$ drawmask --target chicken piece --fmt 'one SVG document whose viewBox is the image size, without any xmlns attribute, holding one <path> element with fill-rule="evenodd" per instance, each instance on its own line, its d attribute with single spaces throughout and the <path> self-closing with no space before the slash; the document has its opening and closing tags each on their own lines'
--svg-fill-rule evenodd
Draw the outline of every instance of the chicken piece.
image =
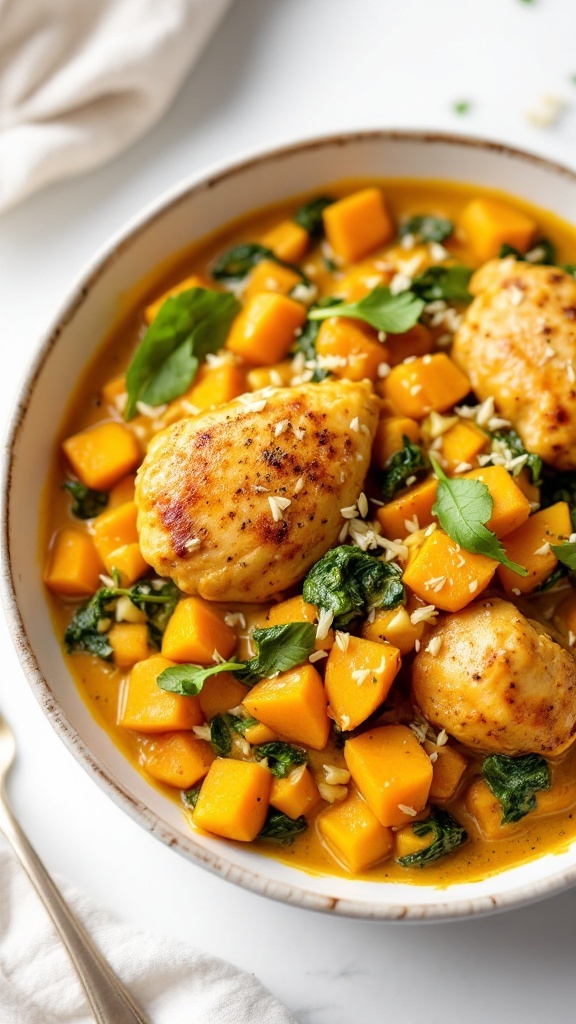
<svg viewBox="0 0 576 1024">
<path fill-rule="evenodd" d="M 441 728 L 470 748 L 511 755 L 531 752 L 552 756 L 561 752 L 571 741 L 576 729 L 576 660 L 536 622 L 528 619 L 511 603 L 499 598 L 490 598 L 478 602 L 457 613 L 443 616 L 431 635 L 442 642 L 437 656 L 423 646 L 413 662 L 412 691 L 414 701 L 430 724 Z"/>
<path fill-rule="evenodd" d="M 299 581 L 309 568 L 335 543 L 343 523 L 340 509 L 356 502 L 370 463 L 371 444 L 376 431 L 379 401 L 367 382 L 328 382 L 256 392 L 198 416 L 179 421 L 158 434 L 151 443 L 137 477 L 138 528 L 143 556 L 161 576 L 170 576 L 182 591 L 212 600 L 262 602 Z"/>
<path fill-rule="evenodd" d="M 469 288 L 476 297 L 465 314 L 454 340 L 451 356 L 469 378 L 473 389 L 482 401 L 493 395 L 500 415 L 511 421 L 528 450 L 536 453 L 552 466 L 562 470 L 576 470 L 576 388 L 573 362 L 576 367 L 576 279 L 556 267 L 537 266 L 507 258 L 488 262 L 475 273 Z"/>
</svg>

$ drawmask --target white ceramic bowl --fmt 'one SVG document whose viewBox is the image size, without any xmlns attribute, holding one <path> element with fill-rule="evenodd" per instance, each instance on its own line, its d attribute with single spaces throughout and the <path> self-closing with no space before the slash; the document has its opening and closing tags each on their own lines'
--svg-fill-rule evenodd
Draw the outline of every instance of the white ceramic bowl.
<svg viewBox="0 0 576 1024">
<path fill-rule="evenodd" d="M 30 538 L 37 537 L 41 494 L 59 425 L 59 412 L 87 362 L 118 315 L 127 291 L 135 298 L 150 270 L 228 221 L 248 211 L 342 178 L 360 176 L 438 178 L 496 187 L 525 198 L 576 223 L 576 173 L 533 156 L 495 144 L 460 137 L 425 133 L 375 131 L 321 138 L 258 154 L 194 176 L 160 198 L 109 242 L 70 289 L 69 298 L 40 345 L 13 417 L 5 466 L 3 543 L 4 595 L 13 635 L 26 675 L 46 715 L 69 749 L 110 796 L 148 830 L 190 859 L 258 893 L 306 907 L 348 915 L 386 919 L 458 917 L 513 906 L 556 892 L 576 882 L 576 843 L 565 853 L 542 857 L 474 884 L 457 884 L 441 890 L 426 885 L 385 884 L 304 873 L 249 850 L 190 832 L 177 804 L 164 797 L 131 767 L 93 718 L 72 681 L 50 619 L 42 585 L 40 552 Z"/>
</svg>

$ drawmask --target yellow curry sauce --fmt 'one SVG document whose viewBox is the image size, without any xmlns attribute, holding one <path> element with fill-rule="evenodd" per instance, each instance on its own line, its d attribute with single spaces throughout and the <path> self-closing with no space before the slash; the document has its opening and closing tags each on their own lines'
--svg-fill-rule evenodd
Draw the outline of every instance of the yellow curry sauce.
<svg viewBox="0 0 576 1024">
<path fill-rule="evenodd" d="M 448 746 L 466 758 L 466 766 L 452 797 L 434 802 L 452 813 L 468 832 L 468 842 L 422 869 L 399 866 L 392 853 L 373 866 L 355 871 L 355 877 L 445 886 L 452 883 L 477 880 L 546 852 L 558 852 L 576 837 L 576 751 L 572 745 L 561 756 L 550 759 L 552 787 L 537 794 L 537 807 L 516 823 L 501 827 L 494 805 L 480 813 L 481 829 L 469 797 L 471 785 L 480 778 L 483 754 L 448 738 Z M 477 197 L 504 203 L 537 222 L 535 241 L 544 236 L 555 245 L 557 265 L 576 261 L 576 230 L 552 215 L 517 200 L 483 189 L 449 183 L 389 180 L 376 183 L 384 193 L 389 214 L 396 225 L 410 217 L 426 214 L 451 220 L 456 230 L 441 243 L 420 244 L 417 238 L 402 247 L 395 238 L 357 261 L 344 266 L 330 254 L 325 242 L 312 242 L 298 263 L 321 295 L 341 295 L 342 280 L 348 281 L 347 299 L 354 302 L 387 280 L 378 279 L 378 263 L 390 259 L 416 263 L 412 275 L 449 260 L 475 269 L 482 261 L 458 224 L 463 210 Z M 66 410 L 60 433 L 62 441 L 92 426 L 112 419 L 122 423 L 121 409 L 113 404 L 115 394 L 122 394 L 122 384 L 109 386 L 125 373 L 145 327 L 143 309 L 186 278 L 197 274 L 207 287 L 223 289 L 209 277 L 214 258 L 237 243 L 260 239 L 291 216 L 304 199 L 300 198 L 242 218 L 207 239 L 200 240 L 169 269 L 153 275 L 148 294 L 129 311 L 106 340 L 84 374 Z M 167 795 L 180 800 L 180 790 L 151 778 L 143 768 L 148 747 L 155 739 L 118 725 L 119 701 L 129 670 L 86 653 L 67 654 L 72 674 L 91 711 L 132 764 Z M 331 874 L 351 874 L 341 854 L 328 844 L 317 823 L 335 804 L 320 800 L 308 817 L 308 829 L 286 845 L 255 841 L 260 851 L 306 871 Z M 43 509 L 41 547 L 46 552 L 59 529 L 92 530 L 91 519 L 84 523 L 70 515 L 70 496 L 61 489 L 62 480 L 74 476 L 62 452 L 56 452 L 50 472 Z M 412 651 L 408 651 L 387 702 L 369 720 L 376 725 L 409 722 L 414 716 L 409 704 Z M 244 660 L 253 654 L 247 638 L 252 626 L 266 626 L 266 606 L 215 603 L 220 615 L 242 611 L 246 619 L 235 655 Z M 324 751 L 308 749 L 308 764 L 317 782 L 324 778 L 326 764 L 346 769 L 342 747 L 332 734 Z M 559 587 L 530 600 L 531 616 L 551 620 L 556 606 L 570 593 L 564 580 Z M 62 638 L 78 602 L 51 589 L 49 596 L 56 631 Z M 444 323 L 434 324 L 434 311 L 428 317 L 431 353 L 450 351 Z M 128 424 L 143 451 L 153 431 L 154 417 L 140 414 Z M 374 184 L 349 180 L 322 190 L 331 197 L 347 196 Z M 131 499 L 131 478 L 119 482 L 111 504 L 119 505 Z M 254 375 L 246 390 L 290 382 L 279 378 Z M 176 401 L 172 403 L 174 419 L 194 413 Z M 372 384 L 379 395 L 384 395 L 384 376 L 374 375 Z M 425 602 L 409 596 L 409 611 Z M 425 620 L 421 639 L 425 645 L 430 625 Z M 319 660 L 313 666 L 322 674 L 327 661 Z M 442 757 L 442 744 L 428 748 Z M 162 421 L 161 426 L 171 423 L 170 408 Z M 535 499 L 526 479 L 524 492 Z M 394 408 L 384 406 L 385 415 L 394 415 Z M 194 829 L 189 809 L 183 812 Z M 415 354 L 421 358 L 423 349 L 417 346 Z M 277 596 L 288 598 L 295 591 Z"/>
</svg>

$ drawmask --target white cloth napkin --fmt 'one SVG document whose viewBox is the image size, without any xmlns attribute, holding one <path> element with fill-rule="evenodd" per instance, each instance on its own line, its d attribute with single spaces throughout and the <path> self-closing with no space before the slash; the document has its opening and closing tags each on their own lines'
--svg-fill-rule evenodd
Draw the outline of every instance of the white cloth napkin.
<svg viewBox="0 0 576 1024">
<path fill-rule="evenodd" d="M 116 920 L 84 895 L 59 882 L 63 895 L 128 990 L 156 1024 L 297 1024 L 296 1019 L 252 976 L 217 958 L 135 929 Z M 0 1021 L 4 1024 L 93 1024 L 93 1019 L 71 964 L 36 893 L 11 852 L 0 848 Z"/>
<path fill-rule="evenodd" d="M 0 211 L 9 208 L 49 182 L 82 172 L 108 159 L 134 141 L 161 116 L 232 0 L 0 0 Z"/>
</svg>

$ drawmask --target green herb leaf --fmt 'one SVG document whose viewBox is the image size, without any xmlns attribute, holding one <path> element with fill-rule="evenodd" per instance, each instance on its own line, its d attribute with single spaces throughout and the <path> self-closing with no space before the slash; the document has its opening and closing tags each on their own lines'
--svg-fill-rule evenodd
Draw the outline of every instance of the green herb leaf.
<svg viewBox="0 0 576 1024">
<path fill-rule="evenodd" d="M 576 542 L 568 542 L 558 545 L 551 545 L 551 549 L 560 562 L 571 570 L 576 571 Z"/>
<path fill-rule="evenodd" d="M 440 243 L 447 239 L 452 233 L 454 229 L 453 222 L 446 218 L 426 215 L 419 215 L 411 217 L 400 226 L 399 233 L 400 239 L 410 235 L 415 236 L 415 238 L 424 242 L 435 242 Z"/>
<path fill-rule="evenodd" d="M 135 354 L 126 376 L 126 387 L 128 398 L 125 414 L 126 421 L 136 416 L 138 401 L 154 406 L 168 402 L 184 393 L 194 380 L 200 363 L 208 353 L 218 351 L 225 343 L 232 322 L 241 307 L 234 296 L 202 288 L 193 288 L 168 298 L 162 305 L 157 316 L 147 330 Z"/>
<path fill-rule="evenodd" d="M 503 810 L 502 825 L 518 821 L 536 807 L 536 793 L 550 788 L 550 771 L 546 760 L 538 754 L 530 754 L 514 757 L 502 754 L 494 754 L 485 758 L 482 769 L 483 775 L 493 795 L 500 801 Z"/>
<path fill-rule="evenodd" d="M 258 263 L 265 259 L 270 260 L 297 273 L 305 283 L 309 283 L 308 279 L 301 269 L 295 264 L 283 260 L 275 255 L 272 250 L 258 243 L 240 243 L 219 256 L 212 266 L 211 275 L 215 280 L 229 282 L 238 282 L 243 280 L 255 267 Z"/>
<path fill-rule="evenodd" d="M 459 115 L 464 115 L 470 112 L 472 105 L 470 101 L 466 100 L 460 100 L 454 102 L 452 106 L 453 112 Z M 524 2 L 528 2 L 528 0 L 524 0 Z"/>
<path fill-rule="evenodd" d="M 232 746 L 232 738 L 228 721 L 226 715 L 217 715 L 210 721 L 210 742 L 216 754 L 222 757 L 226 757 L 230 754 Z"/>
<path fill-rule="evenodd" d="M 250 716 L 242 717 L 228 713 L 228 717 L 229 723 L 232 729 L 241 736 L 244 736 L 247 730 L 252 727 L 259 724 L 258 720 Z"/>
<path fill-rule="evenodd" d="M 567 472 L 565 473 L 555 473 L 545 476 L 542 482 L 540 497 L 540 503 L 542 508 L 548 507 L 561 501 L 565 501 L 569 505 L 573 528 L 576 530 L 576 473 Z"/>
<path fill-rule="evenodd" d="M 492 444 L 492 451 L 501 451 L 502 447 L 506 448 L 511 452 L 513 457 L 527 455 L 528 457 L 524 465 L 530 471 L 532 483 L 538 486 L 541 484 L 541 476 L 543 463 L 541 458 L 534 453 L 527 452 L 518 434 L 513 429 L 505 431 L 499 431 L 493 435 Z M 522 467 L 518 467 L 517 473 L 512 473 L 513 476 L 520 472 Z"/>
<path fill-rule="evenodd" d="M 122 596 L 128 596 L 136 606 L 146 611 L 149 625 L 153 624 L 160 634 L 165 624 L 160 609 L 164 606 L 169 609 L 171 614 L 180 593 L 170 580 L 158 591 L 154 591 L 148 583 L 142 581 L 131 588 L 111 587 L 100 588 L 87 603 L 76 610 L 65 632 L 64 639 L 68 652 L 86 652 L 96 655 L 104 660 L 110 660 L 113 652 L 107 636 L 107 630 L 101 631 L 103 620 L 110 619 L 114 613 L 115 601 Z"/>
<path fill-rule="evenodd" d="M 293 220 L 308 232 L 312 238 L 317 238 L 322 236 L 324 232 L 322 215 L 324 210 L 336 200 L 332 198 L 324 196 L 319 196 L 300 207 L 295 214 Z"/>
<path fill-rule="evenodd" d="M 507 243 L 502 244 L 499 254 L 500 260 L 509 256 L 514 256 L 518 261 L 527 262 L 536 265 L 554 265 L 556 252 L 553 244 L 549 239 L 543 238 L 537 242 L 527 252 L 523 253 Z"/>
<path fill-rule="evenodd" d="M 435 504 L 431 512 L 438 517 L 442 529 L 458 544 L 466 550 L 478 554 L 482 554 L 494 559 L 521 576 L 527 576 L 528 572 L 524 567 L 508 559 L 504 548 L 499 539 L 484 524 L 491 518 L 493 507 L 493 500 L 486 485 L 480 481 L 460 478 L 447 478 L 435 458 L 430 455 L 434 470 L 439 481 Z"/>
<path fill-rule="evenodd" d="M 472 296 L 468 290 L 468 286 L 472 273 L 471 269 L 463 265 L 456 265 L 451 267 L 439 266 L 431 266 L 412 282 L 411 291 L 427 303 L 438 300 L 468 302 L 472 301 Z"/>
<path fill-rule="evenodd" d="M 451 814 L 438 808 L 434 808 L 430 816 L 424 820 L 415 822 L 410 826 L 415 835 L 419 837 L 431 835 L 432 839 L 431 844 L 425 849 L 398 859 L 398 863 L 404 867 L 425 867 L 455 850 L 467 840 L 467 832 Z"/>
<path fill-rule="evenodd" d="M 196 806 L 200 793 L 202 783 L 199 783 L 189 789 L 181 792 L 181 799 L 184 805 L 188 809 L 193 810 Z"/>
<path fill-rule="evenodd" d="M 290 818 L 280 811 L 270 808 L 264 825 L 257 839 L 267 840 L 283 844 L 288 844 L 292 843 L 296 835 L 306 831 L 307 825 L 306 819 L 303 815 L 295 819 Z"/>
<path fill-rule="evenodd" d="M 303 591 L 304 600 L 315 605 L 322 610 L 334 612 L 334 623 L 337 628 L 345 627 L 355 619 L 366 614 L 372 607 L 393 608 L 403 603 L 405 599 L 405 592 L 401 577 L 401 570 L 393 563 L 387 563 L 352 546 L 343 545 L 330 550 L 312 568 L 304 580 Z"/>
<path fill-rule="evenodd" d="M 212 665 L 208 667 L 191 664 L 179 664 L 163 670 L 157 678 L 157 683 L 160 688 L 166 691 L 186 696 L 193 696 L 198 694 L 202 689 L 206 680 L 212 676 L 224 672 L 244 668 L 244 663 L 236 660 Z"/>
<path fill-rule="evenodd" d="M 388 287 L 379 286 L 375 288 L 366 296 L 357 302 L 347 303 L 343 302 L 327 308 L 315 307 L 309 311 L 308 318 L 312 320 L 320 320 L 335 316 L 349 317 L 362 320 L 380 331 L 402 334 L 415 325 L 422 312 L 424 305 L 423 301 L 415 296 L 412 291 L 405 291 L 393 296 Z"/>
<path fill-rule="evenodd" d="M 389 460 L 382 482 L 382 494 L 385 502 L 391 501 L 399 490 L 406 486 L 406 482 L 411 476 L 421 477 L 431 466 L 424 450 L 413 443 L 404 434 L 403 439 L 403 447 L 393 454 Z"/>
<path fill-rule="evenodd" d="M 576 264 L 565 264 L 560 266 L 560 269 L 569 274 L 573 277 L 576 277 Z"/>
<path fill-rule="evenodd" d="M 67 480 L 62 484 L 62 488 L 68 492 L 73 498 L 71 509 L 72 514 L 77 518 L 84 520 L 91 519 L 97 516 L 106 508 L 109 498 L 109 493 L 89 488 L 78 481 Z"/>
<path fill-rule="evenodd" d="M 297 340 L 296 347 L 296 352 L 302 352 L 307 361 L 316 359 L 316 344 L 317 338 L 320 328 L 319 322 L 308 319 L 305 324 Z M 313 383 L 319 382 L 327 378 L 331 375 L 329 371 L 318 366 L 314 371 L 311 381 Z M 339 304 L 339 300 L 331 296 L 327 296 L 318 301 L 313 308 L 325 308 Z"/>
<path fill-rule="evenodd" d="M 251 685 L 261 678 L 269 678 L 281 672 L 286 671 L 304 662 L 313 651 L 315 646 L 316 628 L 313 624 L 305 622 L 296 622 L 260 629 L 255 629 L 252 634 L 252 640 L 257 650 L 256 656 L 243 664 L 234 673 L 241 682 Z"/>
<path fill-rule="evenodd" d="M 292 768 L 306 763 L 307 759 L 306 750 L 288 743 L 277 741 L 273 741 L 257 746 L 254 750 L 255 755 L 258 760 L 268 759 L 268 766 L 273 775 L 278 778 L 285 778 L 290 772 Z"/>
</svg>

